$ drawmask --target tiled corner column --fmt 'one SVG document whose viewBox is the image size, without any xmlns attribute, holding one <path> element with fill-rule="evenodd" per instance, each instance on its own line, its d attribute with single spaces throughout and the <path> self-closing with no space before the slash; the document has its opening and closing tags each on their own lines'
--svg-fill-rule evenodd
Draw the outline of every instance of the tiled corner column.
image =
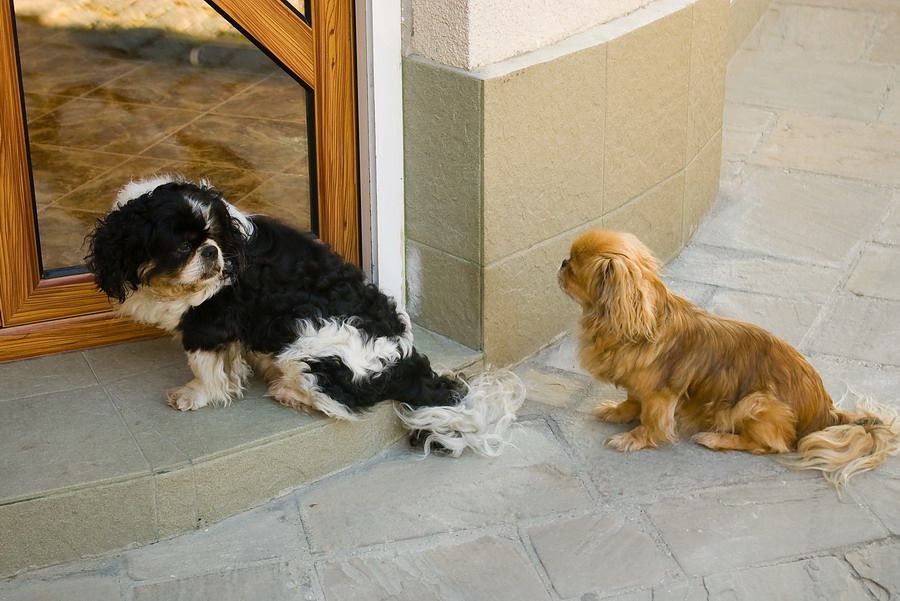
<svg viewBox="0 0 900 601">
<path fill-rule="evenodd" d="M 731 59 L 760 20 L 773 0 L 730 0 L 729 34 L 727 52 L 727 60 Z"/>
<path fill-rule="evenodd" d="M 687 241 L 718 193 L 725 59 L 729 27 L 729 0 L 657 0 L 646 8 L 573 37 L 556 46 L 470 73 L 411 57 L 404 66 L 409 306 L 414 319 L 421 325 L 484 351 L 487 362 L 503 365 L 529 355 L 575 324 L 577 310 L 556 286 L 556 270 L 574 236 L 591 228 L 604 227 L 635 232 L 665 261 L 673 257 Z"/>
</svg>

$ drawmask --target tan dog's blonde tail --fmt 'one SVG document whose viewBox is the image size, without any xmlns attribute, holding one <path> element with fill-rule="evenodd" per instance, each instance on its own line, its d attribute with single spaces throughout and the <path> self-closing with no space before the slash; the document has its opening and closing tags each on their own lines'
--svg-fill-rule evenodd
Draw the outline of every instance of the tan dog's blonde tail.
<svg viewBox="0 0 900 601">
<path fill-rule="evenodd" d="M 900 417 L 896 409 L 878 404 L 868 397 L 858 396 L 854 413 L 837 410 L 838 424 L 812 433 L 798 440 L 794 451 L 777 457 L 778 462 L 792 469 L 813 469 L 821 471 L 826 479 L 838 490 L 842 490 L 852 476 L 858 473 L 870 470 L 882 463 L 888 457 L 900 453 Z"/>
</svg>

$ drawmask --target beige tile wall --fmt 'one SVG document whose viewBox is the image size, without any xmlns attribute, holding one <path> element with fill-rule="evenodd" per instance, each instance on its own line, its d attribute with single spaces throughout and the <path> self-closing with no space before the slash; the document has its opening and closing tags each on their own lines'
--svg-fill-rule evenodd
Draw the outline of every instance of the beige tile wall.
<svg viewBox="0 0 900 601">
<path fill-rule="evenodd" d="M 772 0 L 730 0 L 729 28 L 728 43 L 726 58 L 730 60 L 744 41 L 760 20 L 770 4 Z"/>
<path fill-rule="evenodd" d="M 528 356 L 577 323 L 577 307 L 557 289 L 556 271 L 572 239 L 587 229 L 602 227 L 636 232 L 663 261 L 673 258 L 688 240 L 718 195 L 722 140 L 721 133 L 726 60 L 736 34 L 746 36 L 770 0 L 701 0 L 691 1 L 658 0 L 659 18 L 633 20 L 639 25 L 626 33 L 617 25 L 606 38 L 523 68 L 490 70 L 494 76 L 451 69 L 410 56 L 404 63 L 409 303 L 412 316 L 420 325 L 484 350 L 486 362 L 501 366 Z"/>
<path fill-rule="evenodd" d="M 484 155 L 483 190 L 484 214 L 484 263 L 489 264 L 539 243 L 554 233 L 566 231 L 602 215 L 606 88 L 606 45 L 599 45 L 499 77 L 485 80 L 483 113 Z"/>
<path fill-rule="evenodd" d="M 604 202 L 604 212 L 612 211 L 683 168 L 685 163 L 685 145 L 687 137 L 688 89 L 690 79 L 691 23 L 692 7 L 688 7 L 609 42 L 607 120 L 607 143 L 605 147 L 606 174 Z"/>
</svg>

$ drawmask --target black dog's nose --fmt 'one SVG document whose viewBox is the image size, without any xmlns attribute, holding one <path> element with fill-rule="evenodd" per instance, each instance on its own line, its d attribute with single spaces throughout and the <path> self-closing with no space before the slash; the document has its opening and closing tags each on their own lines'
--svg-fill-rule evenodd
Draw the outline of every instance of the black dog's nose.
<svg viewBox="0 0 900 601">
<path fill-rule="evenodd" d="M 212 260 L 218 258 L 218 249 L 214 246 L 207 246 L 202 249 L 201 253 L 201 257 L 205 259 Z"/>
</svg>

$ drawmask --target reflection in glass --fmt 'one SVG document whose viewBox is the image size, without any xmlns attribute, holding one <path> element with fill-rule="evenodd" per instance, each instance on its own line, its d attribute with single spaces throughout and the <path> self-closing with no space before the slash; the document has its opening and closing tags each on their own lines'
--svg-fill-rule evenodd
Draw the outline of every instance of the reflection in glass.
<svg viewBox="0 0 900 601">
<path fill-rule="evenodd" d="M 309 16 L 309 11 L 308 6 L 309 0 L 281 0 L 286 4 L 295 10 L 295 11 L 304 16 Z"/>
<path fill-rule="evenodd" d="M 163 172 L 182 173 L 192 179 L 206 178 L 224 193 L 227 199 L 246 212 L 272 214 L 307 230 L 310 226 L 310 197 L 307 122 L 307 96 L 304 89 L 201 0 L 120 0 L 121 11 L 73 5 L 65 0 L 15 0 L 16 20 L 43 268 L 47 270 L 81 265 L 84 254 L 84 238 L 97 217 L 106 212 L 118 188 L 129 180 Z"/>
</svg>

